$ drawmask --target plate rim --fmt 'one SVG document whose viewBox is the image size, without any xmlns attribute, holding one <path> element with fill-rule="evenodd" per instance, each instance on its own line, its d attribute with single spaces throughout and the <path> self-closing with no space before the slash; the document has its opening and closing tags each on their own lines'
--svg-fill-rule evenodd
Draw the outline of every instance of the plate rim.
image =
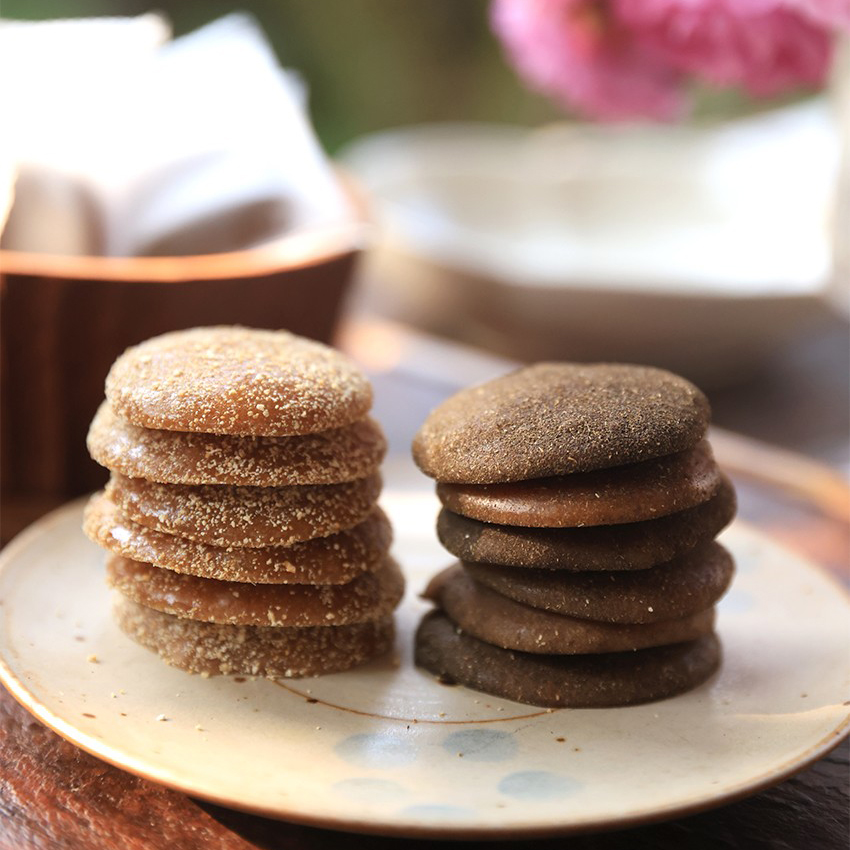
<svg viewBox="0 0 850 850">
<path fill-rule="evenodd" d="M 791 758 L 752 781 L 747 781 L 726 792 L 626 816 L 560 824 L 499 827 L 467 826 L 459 822 L 450 825 L 408 824 L 309 815 L 298 810 L 270 809 L 191 788 L 187 784 L 161 777 L 156 771 L 143 768 L 136 758 L 123 756 L 113 747 L 82 731 L 47 708 L 14 672 L 0 651 L 0 682 L 23 708 L 59 736 L 91 755 L 134 775 L 190 797 L 227 808 L 275 820 L 327 830 L 398 838 L 449 839 L 461 840 L 545 838 L 595 833 L 635 827 L 695 814 L 735 802 L 758 793 L 798 773 L 831 751 L 850 735 L 850 708 L 837 726 L 798 756 Z M 24 550 L 65 515 L 81 509 L 88 496 L 84 496 L 61 505 L 23 530 L 0 553 L 0 574 L 14 561 L 19 550 Z M 770 542 L 791 554 L 807 568 L 815 571 L 837 589 L 846 603 L 850 603 L 850 591 L 828 570 L 814 561 L 774 541 Z M 736 519 L 738 525 L 761 537 L 766 536 L 751 524 Z"/>
</svg>

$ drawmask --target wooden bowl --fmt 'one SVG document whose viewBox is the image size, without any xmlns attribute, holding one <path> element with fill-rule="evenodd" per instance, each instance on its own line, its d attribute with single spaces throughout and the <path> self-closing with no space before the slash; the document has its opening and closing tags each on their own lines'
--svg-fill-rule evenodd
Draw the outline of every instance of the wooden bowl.
<svg viewBox="0 0 850 850">
<path fill-rule="evenodd" d="M 346 289 L 363 243 L 363 227 L 355 222 L 287 235 L 256 248 L 228 253 L 195 256 L 122 258 L 61 256 L 0 251 L 0 402 L 2 406 L 2 494 L 4 505 L 11 499 L 57 500 L 96 488 L 105 480 L 105 472 L 90 460 L 84 444 L 88 425 L 104 394 L 104 379 L 112 362 L 127 347 L 155 335 L 191 326 L 229 324 L 287 330 L 328 343 L 332 338 Z"/>
</svg>

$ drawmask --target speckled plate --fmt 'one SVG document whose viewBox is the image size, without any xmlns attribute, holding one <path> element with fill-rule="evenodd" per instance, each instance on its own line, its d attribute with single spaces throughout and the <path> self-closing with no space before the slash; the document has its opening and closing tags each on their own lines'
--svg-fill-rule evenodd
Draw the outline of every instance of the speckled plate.
<svg viewBox="0 0 850 850">
<path fill-rule="evenodd" d="M 627 709 L 546 711 L 439 684 L 411 664 L 411 634 L 425 606 L 416 597 L 429 575 L 449 560 L 432 533 L 433 496 L 411 494 L 385 497 L 384 503 L 397 528 L 396 554 L 409 575 L 409 593 L 400 612 L 397 657 L 359 670 L 315 680 L 273 682 L 194 677 L 164 665 L 156 656 L 132 643 L 110 622 L 109 594 L 102 581 L 102 555 L 79 531 L 82 503 L 71 503 L 30 528 L 0 555 L 0 679 L 43 722 L 84 749 L 123 768 L 201 798 L 279 818 L 331 828 L 408 836 L 468 837 L 546 835 L 628 825 L 695 811 L 751 793 L 783 778 L 822 755 L 847 732 L 850 700 L 850 605 L 844 592 L 825 574 L 746 527 L 736 526 L 724 535 L 740 566 L 734 587 L 721 605 L 719 627 L 726 653 L 722 671 L 698 690 L 671 700 Z"/>
</svg>

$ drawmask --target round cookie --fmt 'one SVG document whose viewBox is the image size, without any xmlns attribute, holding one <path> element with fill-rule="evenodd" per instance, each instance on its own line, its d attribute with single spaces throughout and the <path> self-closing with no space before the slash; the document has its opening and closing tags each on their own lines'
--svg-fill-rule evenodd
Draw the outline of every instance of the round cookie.
<svg viewBox="0 0 850 850">
<path fill-rule="evenodd" d="M 393 645 L 394 627 L 392 618 L 345 626 L 324 626 L 301 628 L 219 625 L 184 619 L 147 608 L 119 596 L 114 611 L 118 625 L 131 639 L 157 653 L 170 665 L 201 676 L 224 675 L 257 676 L 271 678 L 291 678 L 322 675 L 350 669 L 387 653 Z"/>
<path fill-rule="evenodd" d="M 703 441 L 692 449 L 624 467 L 513 483 L 489 484 L 461 484 L 437 483 L 437 494 L 444 506 L 455 513 L 485 522 L 528 527 L 557 528 L 620 524 L 647 520 L 693 507 L 710 499 L 720 486 L 721 475 L 707 442 Z"/>
<path fill-rule="evenodd" d="M 168 614 L 200 621 L 234 625 L 254 625 L 294 627 L 344 625 L 382 619 L 390 615 L 403 596 L 404 580 L 395 561 L 387 557 L 376 572 L 362 574 L 345 585 L 318 586 L 308 585 L 256 585 L 184 575 L 148 564 L 113 555 L 107 559 L 107 583 L 126 597 L 142 605 Z"/>
<path fill-rule="evenodd" d="M 526 605 L 564 615 L 603 622 L 632 624 L 649 623 L 685 617 L 705 610 L 714 604 L 728 588 L 734 572 L 734 565 L 730 555 L 719 543 L 712 542 L 695 549 L 667 563 L 646 570 L 610 572 L 573 572 L 529 569 L 480 564 L 463 564 L 473 579 L 501 594 Z"/>
<path fill-rule="evenodd" d="M 353 527 L 364 520 L 374 509 L 381 487 L 381 478 L 377 473 L 368 478 L 342 484 L 267 488 L 224 485 L 174 485 L 154 483 L 113 473 L 105 493 L 126 517 L 149 528 L 219 547 L 248 547 L 285 546 L 319 537 L 325 537 Z"/>
<path fill-rule="evenodd" d="M 626 652 L 591 655 L 537 655 L 493 646 L 461 631 L 442 612 L 434 611 L 425 616 L 417 631 L 415 641 L 415 662 L 447 683 L 455 683 L 499 697 L 541 707 L 588 708 L 632 705 L 671 697 L 696 687 L 706 681 L 719 666 L 721 653 L 719 642 L 713 633 L 690 642 Z"/>
<path fill-rule="evenodd" d="M 288 547 L 240 548 L 216 547 L 150 529 L 126 518 L 102 492 L 93 496 L 85 509 L 83 531 L 97 544 L 115 554 L 175 571 L 204 578 L 263 584 L 303 584 L 326 585 L 347 583 L 362 573 L 377 570 L 389 548 L 392 536 L 389 522 L 381 510 L 377 509 L 363 522 L 351 529 L 325 538 L 318 538 Z"/>
<path fill-rule="evenodd" d="M 368 417 L 343 427 L 300 436 L 280 437 L 235 436 L 171 431 L 138 427 L 117 417 L 109 404 L 103 402 L 88 431 L 87 448 L 95 461 L 126 476 L 164 483 L 185 484 L 224 484 L 262 487 L 342 483 L 366 477 L 377 471 L 386 453 L 386 441 L 378 422 Z"/>
<path fill-rule="evenodd" d="M 547 655 L 577 655 L 605 652 L 620 652 L 693 640 L 710 632 L 714 626 L 714 608 L 687 617 L 637 625 L 604 623 L 556 614 L 516 602 L 475 581 L 457 565 L 442 571 L 432 578 L 423 595 L 437 604 L 453 623 L 474 637 L 502 648 Z"/>
<path fill-rule="evenodd" d="M 641 570 L 666 562 L 715 537 L 734 517 L 736 506 L 735 492 L 727 478 L 722 477 L 720 489 L 710 500 L 698 506 L 655 519 L 613 526 L 556 529 L 532 528 L 484 523 L 443 509 L 438 516 L 437 533 L 443 546 L 462 561 L 547 569 L 592 570 Z"/>
<path fill-rule="evenodd" d="M 282 331 L 268 331 L 237 327 L 220 326 L 172 332 L 148 340 L 125 351 L 112 366 L 106 380 L 106 397 L 117 415 L 134 424 L 147 428 L 232 435 L 279 436 L 311 433 L 344 426 L 363 418 L 372 404 L 371 383 L 345 355 L 325 345 Z"/>
<path fill-rule="evenodd" d="M 711 632 L 714 624 L 714 609 L 709 609 L 686 617 L 654 623 L 634 625 L 614 624 L 575 618 L 533 608 L 510 599 L 476 582 L 459 566 L 453 566 L 436 575 L 429 584 L 423 596 L 433 601 L 466 633 L 495 646 L 537 654 L 593 654 L 634 650 L 694 640 Z"/>
<path fill-rule="evenodd" d="M 413 457 L 424 473 L 442 482 L 477 484 L 508 482 L 570 474 L 634 463 L 686 450 L 703 438 L 711 415 L 706 397 L 687 380 L 657 368 L 615 364 L 539 363 L 476 387 L 464 389 L 433 410 L 413 440 Z"/>
</svg>

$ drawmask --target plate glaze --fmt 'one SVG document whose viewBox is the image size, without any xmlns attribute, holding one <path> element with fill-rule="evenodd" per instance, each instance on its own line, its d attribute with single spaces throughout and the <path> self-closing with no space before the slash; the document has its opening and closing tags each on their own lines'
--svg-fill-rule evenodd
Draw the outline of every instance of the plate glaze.
<svg viewBox="0 0 850 850">
<path fill-rule="evenodd" d="M 825 573 L 738 523 L 722 536 L 738 561 L 738 576 L 720 607 L 719 628 L 725 655 L 721 672 L 697 690 L 667 701 L 623 709 L 546 711 L 439 683 L 412 665 L 412 633 L 426 605 L 416 597 L 430 576 L 450 560 L 432 533 L 437 502 L 431 494 L 389 494 L 382 500 L 396 527 L 395 554 L 408 575 L 408 593 L 399 614 L 396 655 L 358 670 L 317 679 L 277 682 L 195 677 L 169 667 L 124 636 L 110 620 L 110 594 L 103 583 L 103 555 L 80 531 L 82 502 L 71 503 L 32 526 L 0 555 L 0 679 L 26 708 L 61 735 L 109 762 L 197 797 L 278 818 L 330 828 L 390 835 L 448 837 L 542 836 L 620 827 L 695 811 L 738 798 L 784 778 L 822 755 L 846 734 L 850 717 L 850 604 L 844 591 Z"/>
</svg>

